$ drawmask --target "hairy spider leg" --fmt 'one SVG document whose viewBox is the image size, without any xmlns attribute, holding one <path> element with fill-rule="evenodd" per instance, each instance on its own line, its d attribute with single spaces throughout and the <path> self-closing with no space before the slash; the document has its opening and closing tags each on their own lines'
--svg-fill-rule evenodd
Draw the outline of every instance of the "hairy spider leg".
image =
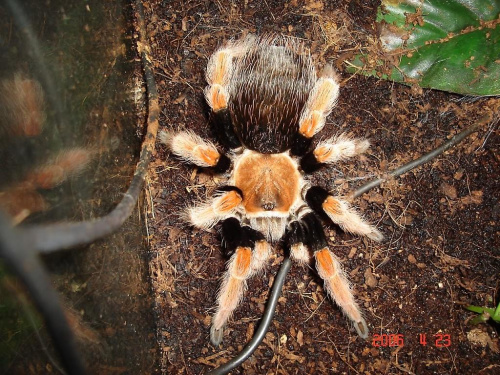
<svg viewBox="0 0 500 375">
<path fill-rule="evenodd" d="M 210 333 L 211 342 L 217 347 L 221 342 L 223 335 L 223 328 L 229 318 L 240 302 L 247 286 L 245 281 L 252 275 L 252 269 L 251 265 L 252 257 L 252 250 L 248 247 L 238 247 L 229 262 L 218 296 L 218 305 L 217 310 L 212 319 L 212 325 Z"/>
<path fill-rule="evenodd" d="M 223 48 L 214 53 L 209 60 L 206 73 L 206 78 L 208 85 L 205 90 L 205 95 L 207 102 L 214 112 L 217 112 L 228 107 L 229 97 L 229 93 L 228 88 L 233 71 L 233 52 L 231 48 Z"/>
<path fill-rule="evenodd" d="M 219 165 L 226 164 L 226 160 L 229 161 L 227 157 L 219 152 L 213 143 L 205 140 L 191 131 L 169 132 L 165 131 L 161 131 L 159 135 L 160 142 L 164 143 L 171 151 L 182 160 L 200 167 L 216 167 Z"/>
<path fill-rule="evenodd" d="M 248 37 L 240 41 L 235 41 L 228 43 L 225 47 L 220 49 L 211 56 L 207 65 L 206 78 L 208 85 L 205 89 L 205 94 L 206 100 L 212 111 L 211 119 L 219 139 L 229 148 L 236 148 L 241 146 L 241 142 L 236 134 L 234 130 L 229 108 L 231 80 L 233 76 L 235 68 L 234 59 L 244 54 L 256 39 L 252 37 Z"/>
<path fill-rule="evenodd" d="M 226 254 L 232 254 L 218 294 L 218 307 L 212 319 L 212 325 L 210 333 L 211 341 L 213 345 L 217 346 L 222 342 L 224 327 L 226 323 L 240 302 L 247 287 L 246 280 L 264 268 L 270 255 L 270 246 L 260 233 L 246 226 L 242 227 L 236 218 L 229 218 L 223 222 L 222 229 L 222 233 Z"/>
<path fill-rule="evenodd" d="M 304 265 L 310 262 L 311 256 L 309 252 L 306 231 L 302 222 L 300 220 L 291 222 L 287 231 L 284 238 L 285 248 L 289 253 L 291 259 L 298 262 L 299 264 Z"/>
<path fill-rule="evenodd" d="M 251 266 L 253 274 L 254 275 L 258 273 L 263 270 L 267 263 L 271 254 L 271 246 L 266 240 L 262 239 L 256 241 L 253 251 L 252 257 L 252 261 Z"/>
<path fill-rule="evenodd" d="M 218 140 L 226 147 L 231 149 L 235 149 L 243 145 L 242 144 L 236 133 L 234 129 L 232 120 L 230 112 L 228 108 L 224 108 L 216 112 L 212 110 L 209 122 Z"/>
<path fill-rule="evenodd" d="M 172 132 L 162 131 L 159 135 L 160 141 L 169 147 L 174 154 L 183 160 L 201 167 L 210 167 L 215 166 L 220 156 L 220 155 L 214 144 L 211 142 L 203 140 L 202 138 L 191 131 Z"/>
<path fill-rule="evenodd" d="M 319 275 L 324 281 L 324 285 L 327 292 L 330 296 L 341 308 L 344 312 L 353 322 L 356 330 L 359 336 L 365 339 L 368 337 L 368 328 L 366 322 L 363 317 L 360 309 L 353 296 L 350 284 L 346 276 L 341 267 L 340 263 L 334 254 L 326 247 L 314 252 L 314 256 L 316 260 L 316 266 Z"/>
<path fill-rule="evenodd" d="M 336 74 L 331 65 L 327 64 L 323 69 L 319 77 L 316 81 L 303 108 L 299 119 L 298 130 L 295 137 L 294 142 L 291 148 L 291 153 L 296 156 L 301 156 L 308 155 L 312 141 L 314 135 L 318 133 L 323 127 L 327 117 L 336 103 L 339 93 L 339 86 Z M 309 155 L 306 160 L 312 159 L 307 164 L 317 165 L 313 156 Z"/>
<path fill-rule="evenodd" d="M 25 181 L 22 185 L 27 186 L 33 186 L 33 188 L 52 189 L 66 180 L 71 176 L 76 176 L 84 170 L 88 166 L 92 159 L 93 153 L 91 149 L 79 148 L 75 148 L 62 151 L 55 157 L 52 158 L 42 165 L 29 172 Z"/>
<path fill-rule="evenodd" d="M 360 309 L 353 296 L 350 284 L 339 262 L 333 253 L 329 250 L 326 238 L 319 219 L 314 212 L 310 212 L 304 216 L 298 221 L 291 224 L 290 229 L 285 238 L 285 244 L 292 252 L 294 245 L 298 244 L 302 245 L 307 244 L 313 252 L 316 260 L 316 268 L 320 277 L 324 280 L 324 286 L 327 293 L 337 304 L 347 316 L 354 324 L 356 330 L 360 337 L 365 338 L 368 336 L 368 329 Z"/>
<path fill-rule="evenodd" d="M 310 93 L 307 101 L 303 109 L 299 122 L 299 133 L 306 138 L 311 138 L 323 128 L 326 118 L 336 103 L 339 93 L 339 85 L 337 81 L 337 77 L 333 69 L 330 65 L 326 65 L 323 70 L 320 77 L 316 82 Z"/>
<path fill-rule="evenodd" d="M 355 209 L 351 207 L 349 203 L 341 198 L 335 197 L 322 187 L 317 186 L 313 186 L 306 192 L 306 200 L 308 204 L 315 212 L 326 214 L 333 222 L 341 227 L 344 231 L 360 235 L 365 236 L 375 241 L 382 241 L 384 237 L 380 231 L 374 226 L 365 221 Z"/>
<path fill-rule="evenodd" d="M 213 198 L 189 208 L 186 213 L 186 220 L 196 227 L 206 230 L 210 229 L 221 220 L 224 220 L 234 216 L 243 199 L 241 192 L 237 187 L 226 187 L 218 188 L 218 192 Z"/>
<path fill-rule="evenodd" d="M 300 163 L 302 170 L 306 173 L 311 173 L 318 169 L 323 165 L 328 164 L 333 164 L 337 162 L 342 161 L 363 153 L 369 148 L 370 144 L 367 139 L 359 138 L 352 138 L 345 134 L 340 134 L 340 135 L 318 143 L 316 147 L 301 158 Z"/>
</svg>

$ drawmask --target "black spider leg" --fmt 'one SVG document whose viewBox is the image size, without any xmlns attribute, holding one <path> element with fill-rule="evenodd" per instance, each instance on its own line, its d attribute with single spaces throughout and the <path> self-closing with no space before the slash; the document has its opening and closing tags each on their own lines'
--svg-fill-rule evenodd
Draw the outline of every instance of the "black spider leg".
<svg viewBox="0 0 500 375">
<path fill-rule="evenodd" d="M 234 130 L 230 112 L 227 107 L 216 111 L 211 112 L 210 121 L 212 128 L 216 136 L 223 145 L 225 147 L 231 149 L 237 148 L 241 146 L 241 143 Z M 216 166 L 210 168 L 217 173 L 225 173 L 231 168 L 231 162 L 228 156 L 221 153 L 221 155 Z"/>
<path fill-rule="evenodd" d="M 230 185 L 222 185 L 224 186 L 220 186 L 216 189 L 216 193 L 220 193 L 232 191 L 236 191 L 242 198 L 243 196 L 242 190 L 238 188 L 238 187 Z"/>
<path fill-rule="evenodd" d="M 323 164 L 318 162 L 311 148 L 312 143 L 314 136 L 310 138 L 307 137 L 298 132 L 297 132 L 294 137 L 291 149 L 291 155 L 301 157 L 300 162 L 300 166 L 302 170 L 306 173 L 311 173 L 315 171 L 320 168 Z"/>
<path fill-rule="evenodd" d="M 307 240 L 305 229 L 301 221 L 292 221 L 289 225 L 285 234 L 283 242 L 284 244 L 284 250 L 289 258 L 291 254 L 291 249 L 293 245 L 300 244 L 306 244 Z"/>
<path fill-rule="evenodd" d="M 224 255 L 228 258 L 235 252 L 238 247 L 248 247 L 253 250 L 255 246 L 255 242 L 266 239 L 263 234 L 247 226 L 242 226 L 239 220 L 233 217 L 234 218 L 229 218 L 223 221 L 221 230 Z"/>
<path fill-rule="evenodd" d="M 210 114 L 208 118 L 209 124 L 212 124 L 213 130 L 216 135 L 220 139 L 223 146 L 228 147 L 227 142 L 224 137 L 220 133 L 220 124 L 225 124 L 229 121 L 229 125 L 223 125 L 223 128 L 227 126 L 232 127 L 229 113 L 227 108 L 221 110 L 217 112 L 210 110 Z M 225 153 L 218 151 L 220 155 L 216 165 L 207 167 L 203 167 L 197 166 L 204 170 L 211 171 L 218 174 L 222 174 L 227 172 L 231 166 L 231 160 Z M 209 108 L 208 104 L 204 100 L 204 105 Z"/>
<path fill-rule="evenodd" d="M 324 249 L 328 246 L 325 234 L 322 225 L 321 221 L 316 214 L 311 212 L 312 213 L 307 214 L 301 219 L 305 224 L 306 228 L 307 244 L 311 249 L 314 252 Z"/>
<path fill-rule="evenodd" d="M 326 215 L 322 205 L 327 198 L 331 194 L 327 190 L 319 186 L 312 186 L 306 191 L 305 199 L 310 208 L 315 212 L 320 215 Z"/>
<path fill-rule="evenodd" d="M 301 243 L 309 247 L 314 252 L 324 249 L 328 246 L 326 238 L 322 226 L 321 221 L 315 212 L 310 212 L 302 217 L 300 220 L 292 222 L 289 226 L 284 238 L 284 246 L 286 251 L 290 252 L 292 246 Z"/>
<path fill-rule="evenodd" d="M 311 212 L 303 217 L 302 220 L 306 224 L 307 230 L 307 243 L 311 249 L 314 253 L 327 247 L 328 247 L 328 243 L 326 239 L 325 232 L 319 218 L 315 213 Z"/>
<path fill-rule="evenodd" d="M 240 140 L 237 135 L 234 129 L 230 111 L 228 107 L 216 111 L 212 111 L 210 118 L 211 125 L 215 134 L 222 144 L 226 147 L 232 149 L 240 147 L 242 145 Z"/>
<path fill-rule="evenodd" d="M 375 241 L 382 241 L 384 237 L 382 233 L 375 227 L 364 221 L 362 217 L 349 208 L 348 202 L 336 197 L 325 189 L 319 186 L 313 186 L 307 190 L 305 197 L 305 201 L 315 213 L 331 222 L 342 229 L 343 231 L 367 237 Z M 328 201 L 328 198 L 333 198 L 331 202 Z"/>
<path fill-rule="evenodd" d="M 304 173 L 311 173 L 321 168 L 324 164 L 325 163 L 318 162 L 314 153 L 314 149 L 304 154 L 300 160 L 300 166 Z"/>
<path fill-rule="evenodd" d="M 226 172 L 230 169 L 231 165 L 231 161 L 229 157 L 224 153 L 220 153 L 220 156 L 218 161 L 216 165 L 209 168 L 212 170 L 216 173 L 221 174 Z"/>
<path fill-rule="evenodd" d="M 306 137 L 298 132 L 297 132 L 294 139 L 291 149 L 291 154 L 295 156 L 304 156 L 309 150 L 311 146 L 313 137 L 309 138 Z"/>
<path fill-rule="evenodd" d="M 331 194 L 329 191 L 320 186 L 311 186 L 307 191 L 305 195 L 305 200 L 309 207 L 318 215 L 324 219 L 331 223 L 332 221 L 327 214 L 323 208 L 323 204 L 325 201 Z M 334 223 L 336 227 L 338 223 Z"/>
</svg>

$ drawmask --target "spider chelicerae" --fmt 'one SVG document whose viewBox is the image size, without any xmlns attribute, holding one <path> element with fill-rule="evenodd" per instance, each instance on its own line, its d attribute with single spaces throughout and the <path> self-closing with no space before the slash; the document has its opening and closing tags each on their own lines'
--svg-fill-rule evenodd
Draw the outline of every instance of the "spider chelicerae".
<svg viewBox="0 0 500 375">
<path fill-rule="evenodd" d="M 297 40 L 281 36 L 265 37 L 249 36 L 227 42 L 210 57 L 207 67 L 205 97 L 211 109 L 211 118 L 219 140 L 230 152 L 224 153 L 213 143 L 203 139 L 189 130 L 177 132 L 161 132 L 160 139 L 176 156 L 199 167 L 212 169 L 223 176 L 225 181 L 213 198 L 188 208 L 186 218 L 194 227 L 210 229 L 220 222 L 223 248 L 230 259 L 218 295 L 218 307 L 213 317 L 210 337 L 214 346 L 222 342 L 224 327 L 245 292 L 247 279 L 257 274 L 266 265 L 271 253 L 271 246 L 280 242 L 292 259 L 306 264 L 314 257 L 317 270 L 328 293 L 352 321 L 357 332 L 363 338 L 368 337 L 368 328 L 361 311 L 353 296 L 350 284 L 335 254 L 329 249 L 319 216 L 325 215 L 345 231 L 364 236 L 376 241 L 382 240 L 383 236 L 376 228 L 365 221 L 347 201 L 318 186 L 311 186 L 305 176 L 326 164 L 333 164 L 365 152 L 369 146 L 369 141 L 342 134 L 313 144 L 314 136 L 323 128 L 326 118 L 334 106 L 339 95 L 339 84 L 333 68 L 327 64 L 318 75 L 308 50 Z"/>
</svg>

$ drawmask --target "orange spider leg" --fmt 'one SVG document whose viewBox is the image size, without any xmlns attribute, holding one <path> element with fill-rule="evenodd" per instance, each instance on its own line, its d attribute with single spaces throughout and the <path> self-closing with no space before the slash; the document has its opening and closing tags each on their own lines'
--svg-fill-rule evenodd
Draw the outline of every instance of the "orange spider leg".
<svg viewBox="0 0 500 375">
<path fill-rule="evenodd" d="M 210 59 L 207 68 L 206 78 L 208 83 L 209 84 L 205 90 L 205 94 L 207 102 L 213 111 L 217 112 L 223 109 L 227 108 L 229 97 L 228 88 L 229 80 L 232 74 L 233 68 L 232 60 L 233 56 L 231 49 L 223 49 L 216 52 Z"/>
<path fill-rule="evenodd" d="M 285 246 L 290 249 L 291 257 L 304 261 L 308 258 L 305 254 L 305 245 L 309 246 L 314 253 L 316 261 L 316 266 L 319 275 L 324 281 L 325 289 L 327 293 L 339 306 L 343 311 L 355 324 L 356 331 L 362 338 L 366 338 L 368 333 L 368 329 L 365 321 L 362 316 L 360 308 L 356 303 L 352 294 L 349 282 L 342 270 L 339 262 L 327 246 L 327 240 L 318 217 L 314 213 L 310 212 L 305 215 L 298 221 L 292 222 L 285 238 Z"/>
<path fill-rule="evenodd" d="M 240 302 L 247 287 L 246 280 L 257 272 L 261 270 L 269 257 L 270 247 L 266 241 L 256 241 L 254 251 L 248 247 L 237 247 L 229 262 L 218 296 L 218 308 L 212 320 L 212 325 L 210 333 L 211 341 L 215 346 L 219 345 L 222 341 L 224 326 Z"/>
<path fill-rule="evenodd" d="M 365 236 L 373 240 L 378 241 L 383 240 L 383 235 L 373 226 L 367 223 L 349 204 L 349 203 L 339 198 L 328 195 L 321 205 L 324 211 L 334 223 L 338 224 L 343 230 L 352 233 Z"/>
<path fill-rule="evenodd" d="M 299 133 L 307 138 L 311 138 L 323 128 L 326 118 L 335 104 L 339 93 L 339 85 L 332 67 L 328 65 L 323 69 L 323 76 L 318 79 L 309 95 L 308 99 L 301 115 L 299 122 Z"/>
<path fill-rule="evenodd" d="M 242 197 L 238 191 L 234 190 L 230 190 L 221 194 L 206 202 L 188 209 L 187 216 L 188 221 L 198 228 L 206 229 L 210 229 L 218 222 L 229 217 L 233 216 L 242 201 Z"/>
<path fill-rule="evenodd" d="M 40 83 L 36 80 L 24 77 L 21 73 L 15 73 L 13 78 L 0 81 L 0 89 L 1 101 L 3 105 L 2 117 L 6 118 L 5 124 L 7 124 L 10 135 L 31 137 L 38 136 L 42 131 L 46 117 L 44 101 L 44 92 Z"/>
<path fill-rule="evenodd" d="M 271 246 L 267 241 L 263 240 L 258 240 L 260 241 L 255 242 L 255 247 L 253 251 L 252 260 L 252 271 L 253 273 L 261 271 L 267 263 L 268 260 L 271 254 Z"/>
<path fill-rule="evenodd" d="M 212 167 L 216 166 L 221 156 L 214 144 L 211 142 L 206 141 L 191 131 L 184 131 L 176 133 L 173 133 L 162 131 L 159 136 L 161 142 L 168 146 L 173 153 L 182 159 L 201 167 Z"/>
<path fill-rule="evenodd" d="M 330 164 L 353 157 L 366 151 L 370 145 L 369 141 L 365 139 L 351 138 L 344 134 L 341 134 L 340 136 L 326 140 L 319 143 L 314 150 L 313 153 L 317 162 L 322 163 Z"/>
<path fill-rule="evenodd" d="M 354 323 L 355 328 L 360 337 L 364 338 L 368 338 L 368 329 L 365 321 L 361 314 L 360 309 L 354 299 L 349 282 L 341 268 L 341 265 L 332 252 L 327 247 L 315 252 L 316 263 L 316 267 L 320 276 L 324 281 L 325 288 L 330 296 L 341 308 L 344 312 Z"/>
<path fill-rule="evenodd" d="M 54 158 L 50 160 L 43 165 L 38 167 L 28 174 L 27 181 L 38 188 L 47 189 L 51 189 L 60 184 L 72 176 L 76 176 L 86 168 L 90 162 L 92 157 L 92 150 L 81 148 L 75 148 L 62 151 Z"/>
<path fill-rule="evenodd" d="M 255 44 L 255 38 L 250 36 L 241 40 L 230 42 L 223 48 L 214 53 L 209 60 L 206 73 L 206 78 L 208 85 L 205 90 L 205 95 L 207 102 L 214 112 L 218 112 L 227 108 L 229 100 L 230 82 L 232 76 L 235 68 L 232 60 L 243 55 L 251 46 Z"/>
</svg>

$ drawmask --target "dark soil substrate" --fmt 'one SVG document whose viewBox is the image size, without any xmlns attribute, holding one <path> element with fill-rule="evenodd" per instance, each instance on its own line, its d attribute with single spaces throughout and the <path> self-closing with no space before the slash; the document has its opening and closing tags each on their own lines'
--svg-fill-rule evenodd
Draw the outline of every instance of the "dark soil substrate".
<svg viewBox="0 0 500 375">
<path fill-rule="evenodd" d="M 339 309 L 326 298 L 321 282 L 313 270 L 294 265 L 287 279 L 272 325 L 263 343 L 235 374 L 375 373 L 456 374 L 491 374 L 500 372 L 498 333 L 491 325 L 470 326 L 467 322 L 474 315 L 463 308 L 469 304 L 493 307 L 498 301 L 500 259 L 499 248 L 500 190 L 498 174 L 500 167 L 498 125 L 483 129 L 437 159 L 371 191 L 355 201 L 360 210 L 386 235 L 386 241 L 378 244 L 344 233 L 325 223 L 331 247 L 341 259 L 354 287 L 357 299 L 364 309 L 372 335 L 366 342 L 359 338 Z M 318 65 L 333 60 L 343 80 L 340 99 L 322 132 L 324 137 L 345 131 L 370 138 L 373 147 L 366 156 L 313 174 L 313 182 L 344 194 L 372 178 L 383 174 L 428 152 L 488 113 L 498 120 L 499 98 L 472 99 L 437 91 L 419 89 L 347 73 L 342 61 L 373 43 L 376 1 L 298 1 L 280 2 L 272 0 L 195 2 L 154 0 L 145 2 L 149 35 L 162 109 L 161 126 L 166 129 L 187 128 L 206 138 L 214 139 L 207 124 L 207 106 L 203 98 L 204 70 L 208 57 L 225 40 L 249 32 L 260 34 L 272 32 L 299 37 L 309 46 Z M 218 177 L 186 166 L 167 153 L 160 144 L 150 169 L 147 195 L 151 269 L 162 371 L 169 374 L 200 374 L 228 361 L 248 342 L 259 323 L 274 277 L 283 258 L 283 251 L 278 248 L 265 274 L 251 280 L 245 298 L 229 323 L 222 347 L 216 348 L 209 343 L 209 328 L 221 276 L 225 268 L 218 235 L 193 229 L 181 220 L 180 213 L 188 203 L 211 196 Z M 384 339 L 400 335 L 405 346 L 392 346 Z"/>
</svg>

